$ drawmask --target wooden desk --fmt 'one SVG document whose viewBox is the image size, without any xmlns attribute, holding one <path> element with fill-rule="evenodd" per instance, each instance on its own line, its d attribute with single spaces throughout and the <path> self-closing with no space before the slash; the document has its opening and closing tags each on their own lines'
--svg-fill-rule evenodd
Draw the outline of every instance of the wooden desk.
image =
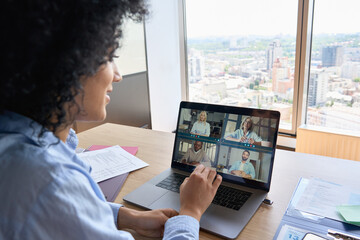
<svg viewBox="0 0 360 240">
<path fill-rule="evenodd" d="M 315 177 L 351 186 L 360 189 L 360 182 L 357 177 L 360 173 L 360 162 L 339 159 L 286 151 L 280 150 L 276 150 L 276 154 L 272 179 L 271 188 L 268 196 L 274 203 L 272 206 L 262 205 L 245 228 L 239 235 L 238 239 L 272 239 L 274 235 L 300 177 Z M 133 205 L 124 203 L 122 199 L 127 194 L 147 181 L 156 175 L 170 167 L 175 134 L 108 123 L 107 123 L 89 130 L 83 132 L 78 135 L 79 139 L 79 147 L 86 148 L 93 144 L 106 145 L 135 146 L 139 147 L 138 153 L 135 155 L 151 165 L 143 169 L 130 173 L 127 179 L 115 202 L 123 204 L 128 207 L 137 208 Z M 221 239 L 209 233 L 202 231 L 200 233 L 200 239 Z M 151 239 L 142 237 L 133 232 L 135 239 Z"/>
</svg>

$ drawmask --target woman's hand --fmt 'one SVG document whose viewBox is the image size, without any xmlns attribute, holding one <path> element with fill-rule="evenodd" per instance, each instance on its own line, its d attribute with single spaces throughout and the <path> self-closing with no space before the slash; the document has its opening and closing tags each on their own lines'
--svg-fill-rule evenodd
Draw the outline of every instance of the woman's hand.
<svg viewBox="0 0 360 240">
<path fill-rule="evenodd" d="M 166 221 L 170 218 L 174 216 L 178 215 L 177 211 L 170 209 L 160 209 L 149 211 L 140 211 L 134 210 L 129 208 L 121 207 L 118 214 L 118 229 L 132 229 L 141 235 L 148 237 L 162 237 L 164 232 L 164 226 Z"/>
<path fill-rule="evenodd" d="M 195 169 L 191 175 L 187 178 L 184 181 L 180 188 L 180 208 L 179 215 L 186 215 L 191 216 L 199 221 L 202 215 L 211 203 L 222 180 L 222 177 L 216 173 L 217 172 L 208 168 L 204 167 L 204 165 L 198 165 Z"/>
<path fill-rule="evenodd" d="M 242 175 L 242 171 L 238 170 L 232 170 L 231 173 L 232 174 L 237 176 L 241 176 Z"/>
</svg>

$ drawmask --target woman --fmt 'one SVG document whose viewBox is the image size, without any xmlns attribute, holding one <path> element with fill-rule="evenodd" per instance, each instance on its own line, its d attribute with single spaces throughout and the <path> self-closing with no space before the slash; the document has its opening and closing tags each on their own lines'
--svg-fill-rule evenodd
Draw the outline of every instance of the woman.
<svg viewBox="0 0 360 240">
<path fill-rule="evenodd" d="M 210 124 L 206 122 L 207 118 L 207 113 L 204 111 L 203 111 L 199 114 L 198 119 L 195 123 L 194 123 L 190 132 L 192 134 L 203 136 L 204 136 L 208 137 L 210 134 Z"/>
<path fill-rule="evenodd" d="M 256 145 L 261 145 L 261 143 L 262 139 L 254 132 L 253 131 L 253 122 L 251 118 L 252 117 L 246 117 L 241 124 L 240 129 L 238 129 L 234 132 L 229 134 L 225 137 L 226 140 L 235 141 L 244 143 L 248 143 Z"/>
<path fill-rule="evenodd" d="M 199 219 L 211 202 L 221 181 L 221 177 L 217 177 L 215 172 L 201 166 L 197 167 L 194 172 L 181 186 L 180 197 L 181 206 L 179 213 L 172 209 L 162 209 L 151 211 L 137 211 L 123 207 L 119 204 L 106 202 L 105 198 L 100 189 L 90 176 L 91 168 L 75 155 L 74 146 L 77 140 L 70 127 L 76 121 L 100 121 L 106 118 L 106 106 L 110 100 L 108 93 L 112 91 L 112 83 L 121 81 L 121 76 L 112 60 L 122 34 L 121 25 L 126 17 L 141 20 L 147 9 L 142 1 L 111 0 L 101 1 L 63 1 L 59 0 L 26 2 L 6 0 L 2 2 L 0 27 L 7 35 L 0 40 L 2 64 L 0 111 L 0 236 L 6 239 L 132 239 L 132 235 L 120 229 L 133 229 L 140 234 L 151 237 L 178 238 L 198 238 Z M 196 202 L 201 197 L 202 203 Z"/>
</svg>

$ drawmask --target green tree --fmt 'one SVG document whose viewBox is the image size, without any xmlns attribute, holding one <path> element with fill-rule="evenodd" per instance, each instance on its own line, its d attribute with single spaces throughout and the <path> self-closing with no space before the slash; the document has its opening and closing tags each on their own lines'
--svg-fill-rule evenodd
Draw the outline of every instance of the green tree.
<svg viewBox="0 0 360 240">
<path fill-rule="evenodd" d="M 226 74 L 227 73 L 229 72 L 229 68 L 232 66 L 228 64 L 229 65 L 226 65 L 224 70 Z"/>
</svg>

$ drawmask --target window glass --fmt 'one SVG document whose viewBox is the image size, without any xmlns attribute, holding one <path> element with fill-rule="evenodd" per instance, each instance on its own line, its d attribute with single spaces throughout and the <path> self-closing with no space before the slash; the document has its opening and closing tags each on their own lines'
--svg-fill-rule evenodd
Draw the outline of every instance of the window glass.
<svg viewBox="0 0 360 240">
<path fill-rule="evenodd" d="M 230 121 L 228 121 L 226 130 L 225 135 L 226 135 L 235 131 L 236 129 L 236 122 Z"/>
<path fill-rule="evenodd" d="M 306 123 L 309 125 L 340 129 L 348 129 L 354 131 L 360 131 L 360 29 L 358 13 L 358 9 L 360 9 L 360 1 L 356 0 L 316 0 L 314 7 L 314 15 L 310 72 L 308 84 L 308 102 Z"/>
<path fill-rule="evenodd" d="M 234 114 L 229 114 L 228 116 L 230 117 L 227 117 L 231 120 L 237 121 L 238 115 Z"/>
<path fill-rule="evenodd" d="M 185 13 L 186 17 L 187 52 L 188 86 L 188 97 L 190 101 L 205 102 L 256 108 L 274 109 L 281 112 L 280 128 L 292 131 L 294 91 L 294 79 L 298 0 L 253 0 L 249 1 L 229 0 L 197 0 L 195 1 L 186 1 Z"/>
</svg>

